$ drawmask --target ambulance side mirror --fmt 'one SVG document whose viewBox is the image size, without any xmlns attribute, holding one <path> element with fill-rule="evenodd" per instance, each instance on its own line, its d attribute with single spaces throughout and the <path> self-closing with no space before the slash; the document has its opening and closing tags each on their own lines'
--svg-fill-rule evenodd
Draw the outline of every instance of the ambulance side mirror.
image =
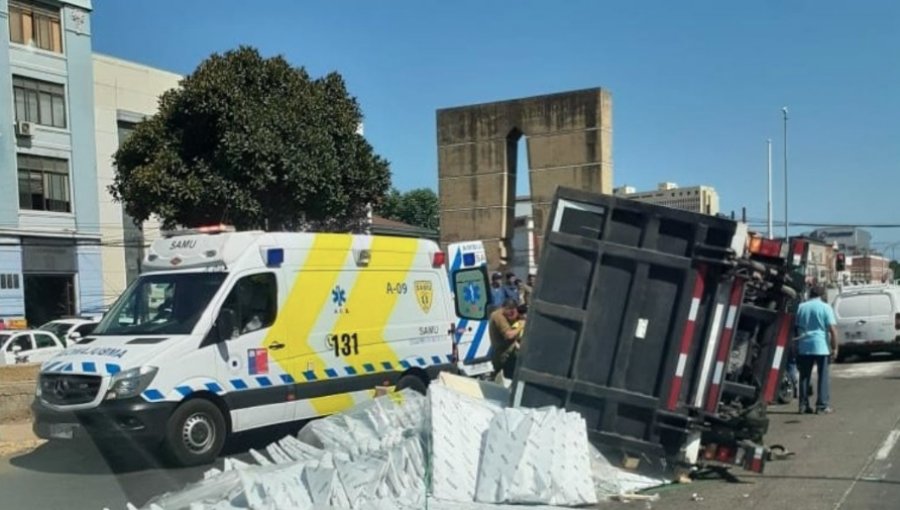
<svg viewBox="0 0 900 510">
<path fill-rule="evenodd" d="M 487 318 L 490 291 L 487 272 L 483 266 L 455 271 L 452 276 L 454 289 L 456 314 L 458 318 L 470 320 L 483 320 Z"/>
<path fill-rule="evenodd" d="M 236 319 L 235 312 L 228 308 L 222 308 L 215 322 L 217 338 L 220 341 L 225 341 L 232 338 L 236 324 Z"/>
</svg>

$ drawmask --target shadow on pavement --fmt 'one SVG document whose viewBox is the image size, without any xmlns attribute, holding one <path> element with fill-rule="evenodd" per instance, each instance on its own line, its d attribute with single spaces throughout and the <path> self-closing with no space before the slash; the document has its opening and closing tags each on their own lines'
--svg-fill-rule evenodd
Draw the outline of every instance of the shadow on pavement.
<svg viewBox="0 0 900 510">
<path fill-rule="evenodd" d="M 108 476 L 117 483 L 131 503 L 140 506 L 152 498 L 168 492 L 180 490 L 188 484 L 201 480 L 204 472 L 214 467 L 222 468 L 222 457 L 234 457 L 250 462 L 249 449 L 263 450 L 267 445 L 290 434 L 296 434 L 302 424 L 281 425 L 235 435 L 227 442 L 223 455 L 212 464 L 186 468 L 172 468 L 159 458 L 159 452 L 129 448 L 104 454 L 95 442 L 89 439 L 77 441 L 51 441 L 28 453 L 11 458 L 10 464 L 20 469 L 43 473 L 60 474 Z"/>
</svg>

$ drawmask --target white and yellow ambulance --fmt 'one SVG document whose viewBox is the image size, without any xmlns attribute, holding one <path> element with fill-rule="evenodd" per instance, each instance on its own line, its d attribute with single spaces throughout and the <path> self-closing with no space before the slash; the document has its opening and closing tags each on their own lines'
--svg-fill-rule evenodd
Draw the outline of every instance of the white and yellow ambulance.
<svg viewBox="0 0 900 510">
<path fill-rule="evenodd" d="M 42 365 L 33 411 L 35 432 L 41 438 L 64 439 L 86 434 L 110 440 L 121 438 L 159 446 L 179 465 L 208 463 L 220 452 L 227 434 L 338 412 L 373 396 L 376 385 L 422 390 L 440 370 L 455 369 L 457 317 L 471 321 L 485 320 L 488 300 L 487 275 L 482 267 L 461 268 L 448 275 L 444 253 L 431 241 L 408 238 L 333 234 L 206 231 L 167 236 L 153 243 L 144 262 L 144 273 L 127 288 L 90 336 Z"/>
</svg>

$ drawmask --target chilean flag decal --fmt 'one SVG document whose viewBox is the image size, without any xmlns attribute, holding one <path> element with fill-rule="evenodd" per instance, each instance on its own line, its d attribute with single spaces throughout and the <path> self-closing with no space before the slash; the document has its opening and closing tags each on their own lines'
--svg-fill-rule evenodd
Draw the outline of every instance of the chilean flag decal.
<svg viewBox="0 0 900 510">
<path fill-rule="evenodd" d="M 264 348 L 248 349 L 248 370 L 250 375 L 264 374 L 268 374 L 268 354 L 267 349 Z"/>
</svg>

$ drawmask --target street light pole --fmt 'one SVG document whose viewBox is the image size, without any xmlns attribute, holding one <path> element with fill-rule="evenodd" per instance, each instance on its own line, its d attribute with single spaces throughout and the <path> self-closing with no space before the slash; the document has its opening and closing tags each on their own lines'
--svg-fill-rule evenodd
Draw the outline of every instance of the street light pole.
<svg viewBox="0 0 900 510">
<path fill-rule="evenodd" d="M 784 183 L 784 220 L 785 240 L 787 240 L 789 236 L 788 229 L 789 224 L 788 217 L 788 166 L 787 133 L 788 110 L 786 106 L 782 108 L 783 118 L 783 127 L 784 145 L 783 149 Z"/>
<path fill-rule="evenodd" d="M 767 138 L 767 153 L 768 157 L 767 174 L 767 234 L 769 239 L 773 239 L 772 196 L 772 140 Z"/>
</svg>

